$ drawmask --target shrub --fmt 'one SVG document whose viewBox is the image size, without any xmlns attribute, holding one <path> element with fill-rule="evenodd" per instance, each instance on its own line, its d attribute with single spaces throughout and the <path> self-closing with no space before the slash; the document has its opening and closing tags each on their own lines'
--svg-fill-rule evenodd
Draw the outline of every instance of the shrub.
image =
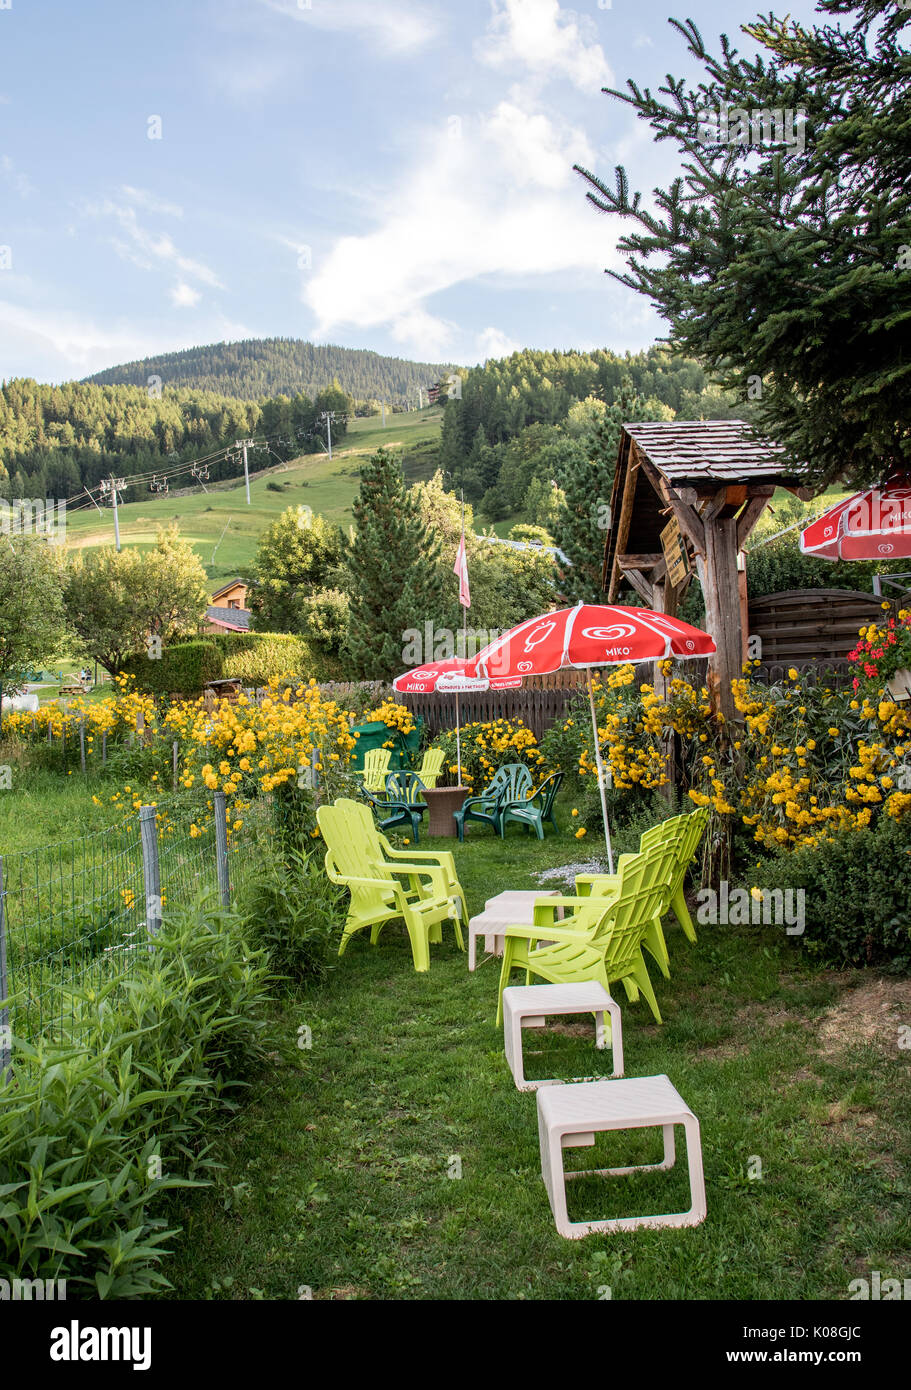
<svg viewBox="0 0 911 1390">
<path fill-rule="evenodd" d="M 262 1035 L 269 977 L 265 952 L 252 949 L 243 935 L 239 917 L 206 901 L 193 908 L 170 914 L 152 952 L 137 959 L 132 977 L 73 992 L 73 1017 L 67 1034 L 59 1043 L 15 1041 L 13 1078 L 5 1093 L 0 1141 L 0 1266 L 17 1278 L 66 1279 L 68 1297 L 80 1290 L 90 1297 L 145 1297 L 169 1285 L 159 1267 L 169 1238 L 167 1192 L 203 1182 L 213 1166 L 208 1151 L 213 1128 L 236 1103 L 236 1087 L 263 1060 Z"/>
<path fill-rule="evenodd" d="M 344 890 L 331 883 L 326 874 L 319 852 L 294 848 L 285 839 L 278 839 L 260 860 L 255 877 L 239 901 L 250 939 L 267 950 L 273 968 L 287 988 L 316 983 L 323 978 L 328 968 L 330 947 L 340 939 L 345 916 Z"/>
<path fill-rule="evenodd" d="M 475 791 L 482 790 L 500 766 L 513 763 L 524 763 L 530 768 L 536 785 L 542 781 L 549 770 L 532 731 L 520 720 L 512 721 L 502 718 L 494 721 L 469 723 L 461 728 L 461 750 L 462 784 Z M 444 750 L 443 778 L 440 785 L 457 782 L 457 757 L 456 730 L 441 731 L 433 740 L 434 745 Z"/>
<path fill-rule="evenodd" d="M 871 830 L 846 829 L 814 847 L 803 847 L 788 855 L 777 855 L 766 865 L 766 876 L 771 875 L 774 886 L 805 890 L 805 931 L 802 939 L 810 953 L 835 966 L 891 963 L 896 969 L 911 970 L 911 820 L 882 817 Z"/>
<path fill-rule="evenodd" d="M 163 648 L 161 658 L 152 660 L 144 656 L 131 657 L 124 665 L 124 672 L 134 677 L 138 687 L 158 695 L 178 694 L 193 695 L 200 693 L 207 682 L 221 678 L 223 662 L 220 652 L 213 641 L 200 639 L 170 645 Z"/>
<path fill-rule="evenodd" d="M 321 681 L 341 678 L 342 670 L 340 663 L 300 636 L 286 633 L 251 632 L 217 634 L 214 640 L 222 654 L 221 677 L 241 679 L 245 685 L 261 686 L 268 684 L 270 680 L 289 673 L 296 677 Z"/>
</svg>

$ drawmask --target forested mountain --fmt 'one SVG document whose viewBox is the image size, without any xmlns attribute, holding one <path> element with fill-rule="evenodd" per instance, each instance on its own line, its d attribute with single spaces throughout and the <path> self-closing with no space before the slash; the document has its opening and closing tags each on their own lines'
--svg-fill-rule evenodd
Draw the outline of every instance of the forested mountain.
<svg viewBox="0 0 911 1390">
<path fill-rule="evenodd" d="M 334 440 L 344 437 L 346 416 L 355 408 L 351 397 L 332 384 L 312 399 L 302 393 L 254 402 L 194 389 L 163 389 L 162 393 L 139 386 L 105 386 L 73 382 L 54 387 L 22 378 L 0 385 L 0 496 L 7 498 L 71 497 L 113 473 L 122 476 L 173 468 L 181 463 L 203 457 L 248 436 L 269 437 L 275 453 L 284 458 L 322 449 L 320 415 L 325 411 L 337 412 L 332 428 Z M 212 462 L 208 476 L 214 481 L 237 474 L 236 464 Z M 136 500 L 138 491 L 126 488 L 123 500 Z"/>
<path fill-rule="evenodd" d="M 400 403 L 417 398 L 419 387 L 425 390 L 452 369 L 449 365 L 418 363 L 369 351 L 283 338 L 269 338 L 208 345 L 161 355 L 116 366 L 87 378 L 89 382 L 101 385 L 125 384 L 146 387 L 150 376 L 160 376 L 163 385 L 211 391 L 245 400 L 257 400 L 282 394 L 291 395 L 301 392 L 311 396 L 335 382 L 358 401 L 374 400 Z"/>
<path fill-rule="evenodd" d="M 622 417 L 643 420 L 749 417 L 749 407 L 711 382 L 699 364 L 656 346 L 643 353 L 618 355 L 604 349 L 587 352 L 522 351 L 463 373 L 460 399 L 449 398 L 444 414 L 441 452 L 442 466 L 491 520 L 513 512 L 524 512 L 529 520 L 545 523 L 549 521 L 551 481 L 560 475 L 569 454 L 582 458 L 590 451 L 598 422 L 616 409 Z"/>
</svg>

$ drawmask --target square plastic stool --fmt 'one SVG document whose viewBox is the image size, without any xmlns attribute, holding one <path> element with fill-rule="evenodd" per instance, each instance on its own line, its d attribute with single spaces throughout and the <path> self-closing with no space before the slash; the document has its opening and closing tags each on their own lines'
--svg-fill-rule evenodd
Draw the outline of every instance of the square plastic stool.
<svg viewBox="0 0 911 1390">
<path fill-rule="evenodd" d="M 537 1099 L 542 1174 L 558 1232 L 572 1240 L 594 1232 L 616 1232 L 644 1227 L 655 1228 L 693 1226 L 706 1219 L 706 1203 L 699 1123 L 665 1074 L 651 1077 L 609 1080 L 539 1089 Z M 565 1179 L 586 1176 L 620 1176 L 639 1171 L 672 1168 L 675 1161 L 674 1125 L 683 1124 L 686 1136 L 691 1205 L 687 1212 L 584 1222 L 568 1221 Z M 647 1127 L 663 1127 L 664 1139 L 664 1159 L 659 1163 L 565 1174 L 563 1166 L 563 1148 L 594 1145 L 596 1132 Z"/>
<path fill-rule="evenodd" d="M 559 1085 L 566 1078 L 555 1078 L 530 1081 L 525 1078 L 522 1048 L 522 1028 L 545 1028 L 547 1016 L 595 1013 L 596 1046 L 600 1051 L 611 1045 L 614 1077 L 622 1077 L 624 1068 L 621 1015 L 618 1005 L 600 983 L 594 982 L 507 987 L 503 993 L 504 1039 L 506 1057 L 516 1086 L 519 1091 L 531 1091 L 543 1086 Z M 604 1013 L 609 1016 L 610 1024 L 605 1028 Z"/>
</svg>

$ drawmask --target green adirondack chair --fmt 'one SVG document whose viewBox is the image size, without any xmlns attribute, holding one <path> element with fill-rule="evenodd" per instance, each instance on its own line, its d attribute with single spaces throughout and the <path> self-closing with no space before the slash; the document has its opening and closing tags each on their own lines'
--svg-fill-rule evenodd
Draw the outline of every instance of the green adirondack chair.
<svg viewBox="0 0 911 1390">
<path fill-rule="evenodd" d="M 407 770 L 390 772 L 386 778 L 384 798 L 378 797 L 362 787 L 362 791 L 377 817 L 381 830 L 387 830 L 399 824 L 410 824 L 415 841 L 419 841 L 421 819 L 428 806 L 422 798 L 425 786 L 417 773 Z"/>
<path fill-rule="evenodd" d="M 383 792 L 385 788 L 385 779 L 388 774 L 391 755 L 391 750 L 384 748 L 376 748 L 367 751 L 364 756 L 364 764 L 362 776 L 362 785 L 368 791 L 375 793 Z"/>
<path fill-rule="evenodd" d="M 491 825 L 502 838 L 503 831 L 500 820 L 500 808 L 504 800 L 516 801 L 523 800 L 533 785 L 532 773 L 524 763 L 505 764 L 498 769 L 482 793 L 466 799 L 461 808 L 453 813 L 456 824 L 459 841 L 463 841 L 466 822 L 472 820 Z"/>
<path fill-rule="evenodd" d="M 507 824 L 513 822 L 522 824 L 526 832 L 530 829 L 534 829 L 538 839 L 544 840 L 544 823 L 548 822 L 559 831 L 553 808 L 564 774 L 560 770 L 549 776 L 531 796 L 522 800 L 503 800 L 500 805 L 500 821 L 504 837 Z"/>
<path fill-rule="evenodd" d="M 390 858 L 376 854 L 376 832 L 368 808 L 342 798 L 337 804 L 320 806 L 316 817 L 326 846 L 325 867 L 331 881 L 346 887 L 351 895 L 349 909 L 339 948 L 341 957 L 351 936 L 369 927 L 372 945 L 376 945 L 385 922 L 401 917 L 409 934 L 415 970 L 421 973 L 430 969 L 429 944 L 442 941 L 442 922 L 452 919 L 458 946 L 464 949 L 459 918 L 465 899 L 456 879 L 460 904 L 450 889 L 455 866 L 431 863 L 426 857 L 403 859 L 393 852 Z"/>
<path fill-rule="evenodd" d="M 551 983 L 599 981 L 607 990 L 613 980 L 622 980 L 629 997 L 635 1001 L 641 989 L 658 1024 L 663 1022 L 641 950 L 643 937 L 667 891 L 664 856 L 657 848 L 629 858 L 620 871 L 617 894 L 574 899 L 572 914 L 561 921 L 555 918 L 560 899 L 541 898 L 534 906 L 535 925 L 506 926 L 504 952 L 500 981 L 497 1025 L 502 1024 L 502 995 L 514 968 L 525 969 L 527 983 L 534 974 Z M 552 945 L 538 946 L 537 941 L 543 937 Z"/>
<path fill-rule="evenodd" d="M 417 774 L 427 789 L 434 789 L 443 769 L 444 750 L 436 748 L 430 748 L 425 751 L 421 767 L 417 770 Z"/>
<path fill-rule="evenodd" d="M 684 889 L 685 876 L 708 824 L 709 812 L 708 807 L 700 807 L 694 811 L 664 821 L 644 832 L 640 839 L 640 852 L 671 837 L 675 840 L 676 850 L 669 885 L 668 899 L 664 912 L 672 909 L 686 936 L 694 945 L 698 938 L 685 900 Z M 586 875 L 576 877 L 577 894 L 584 896 L 595 891 L 595 884 L 604 884 L 608 891 L 616 879 L 608 875 Z M 621 856 L 618 866 L 622 865 L 625 856 Z"/>
</svg>

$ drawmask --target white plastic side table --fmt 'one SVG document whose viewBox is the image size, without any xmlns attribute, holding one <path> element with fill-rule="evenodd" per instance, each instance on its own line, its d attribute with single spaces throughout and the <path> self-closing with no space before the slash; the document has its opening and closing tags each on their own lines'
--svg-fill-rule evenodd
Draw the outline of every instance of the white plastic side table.
<svg viewBox="0 0 911 1390">
<path fill-rule="evenodd" d="M 484 911 L 471 919 L 468 924 L 468 969 L 473 972 L 476 967 L 477 936 L 485 936 L 485 951 L 501 957 L 503 953 L 506 927 L 512 925 L 532 925 L 534 920 L 534 904 L 539 899 L 559 895 L 558 890 L 511 890 L 503 892 L 487 900 Z M 542 944 L 546 937 L 546 928 L 542 928 Z M 562 918 L 564 910 L 560 908 L 557 915 Z"/>
<path fill-rule="evenodd" d="M 692 1226 L 704 1221 L 707 1212 L 699 1121 L 665 1075 L 613 1080 L 541 1088 L 537 1094 L 537 1103 L 542 1174 L 558 1232 L 572 1240 L 596 1232 L 616 1232 L 636 1229 Z M 573 1223 L 568 1219 L 565 1179 L 586 1176 L 621 1176 L 640 1171 L 672 1168 L 675 1162 L 674 1125 L 683 1124 L 686 1137 L 691 1206 L 686 1212 Z M 597 1132 L 662 1126 L 664 1135 L 664 1157 L 661 1163 L 564 1173 L 563 1148 L 594 1145 Z"/>
<path fill-rule="evenodd" d="M 503 991 L 504 1042 L 507 1061 L 517 1089 L 521 1091 L 531 1091 L 543 1086 L 559 1085 L 566 1078 L 553 1078 L 530 1081 L 525 1078 L 522 1045 L 522 1028 L 544 1028 L 548 1016 L 594 1013 L 595 1017 L 595 1046 L 601 1051 L 611 1046 L 614 1078 L 622 1077 L 624 1068 L 621 1015 L 619 1006 L 599 982 L 510 986 Z M 610 1019 L 605 1026 L 605 1013 Z"/>
</svg>

